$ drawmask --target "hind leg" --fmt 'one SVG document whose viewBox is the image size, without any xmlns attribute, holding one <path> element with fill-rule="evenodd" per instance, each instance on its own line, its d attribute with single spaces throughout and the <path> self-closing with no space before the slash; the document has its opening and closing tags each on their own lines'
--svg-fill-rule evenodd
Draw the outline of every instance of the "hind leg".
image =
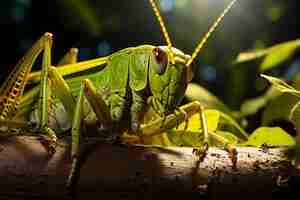
<svg viewBox="0 0 300 200">
<path fill-rule="evenodd" d="M 56 143 L 56 138 L 55 134 L 47 125 L 47 117 L 48 103 L 47 105 L 48 97 L 47 78 L 48 68 L 51 64 L 51 54 L 50 54 L 52 42 L 52 34 L 46 32 L 32 47 L 17 64 L 13 70 L 3 84 L 0 89 L 0 120 L 12 120 L 15 116 L 18 110 L 18 106 L 28 80 L 28 77 L 32 68 L 33 64 L 40 53 L 43 52 L 43 63 L 42 61 L 43 69 L 42 78 L 41 80 L 39 100 L 40 120 L 38 125 L 40 130 L 41 130 L 49 135 L 53 143 Z M 49 151 L 50 153 L 54 152 L 52 146 Z M 10 125 L 14 126 L 17 124 L 10 123 Z"/>
</svg>

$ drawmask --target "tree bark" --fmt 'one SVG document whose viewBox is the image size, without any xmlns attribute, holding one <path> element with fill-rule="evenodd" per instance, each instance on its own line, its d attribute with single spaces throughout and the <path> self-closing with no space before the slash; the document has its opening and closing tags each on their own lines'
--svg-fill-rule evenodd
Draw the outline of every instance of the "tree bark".
<svg viewBox="0 0 300 200">
<path fill-rule="evenodd" d="M 238 158 L 236 169 L 232 164 L 227 152 L 216 148 L 209 148 L 208 154 L 203 161 L 199 162 L 198 157 L 193 154 L 193 148 L 181 147 L 170 147 L 166 148 L 145 146 L 137 146 L 104 144 L 100 142 L 85 142 L 85 149 L 81 166 L 80 177 L 76 188 L 71 194 L 66 187 L 66 181 L 70 166 L 70 150 L 67 140 L 60 141 L 57 151 L 53 156 L 49 156 L 38 137 L 22 136 L 0 139 L 0 199 L 69 199 L 73 198 L 82 199 L 98 198 L 105 199 L 183 199 L 205 198 L 216 199 L 249 199 L 258 198 L 271 199 L 291 192 L 297 195 L 297 187 L 299 187 L 299 172 L 293 168 L 286 157 L 287 149 L 283 148 L 276 148 L 265 151 L 261 149 L 241 147 L 237 148 Z M 279 186 L 279 180 L 289 177 L 287 182 Z"/>
</svg>

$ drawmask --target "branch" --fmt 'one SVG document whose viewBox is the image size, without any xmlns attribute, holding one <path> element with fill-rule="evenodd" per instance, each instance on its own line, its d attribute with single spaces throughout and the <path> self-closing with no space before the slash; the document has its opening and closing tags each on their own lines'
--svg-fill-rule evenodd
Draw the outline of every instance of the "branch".
<svg viewBox="0 0 300 200">
<path fill-rule="evenodd" d="M 114 145 L 95 142 L 85 143 L 86 149 L 86 159 L 82 164 L 80 177 L 75 195 L 80 199 L 87 199 L 97 197 L 105 199 L 154 199 L 161 198 L 186 199 L 197 198 L 202 195 L 217 199 L 246 199 L 261 198 L 270 199 L 279 186 L 275 183 L 281 178 L 292 176 L 291 180 L 299 178 L 299 172 L 292 167 L 286 158 L 286 148 L 269 149 L 267 153 L 255 148 L 237 148 L 238 156 L 237 169 L 233 168 L 227 152 L 216 148 L 210 148 L 207 157 L 201 163 L 193 153 L 193 149 L 184 147 L 171 147 L 167 148 L 143 146 Z M 66 178 L 68 174 L 70 165 L 69 146 L 65 140 L 61 141 L 56 153 L 50 158 L 37 137 L 23 136 L 0 139 L 0 199 L 69 199 L 70 195 L 65 186 Z"/>
</svg>

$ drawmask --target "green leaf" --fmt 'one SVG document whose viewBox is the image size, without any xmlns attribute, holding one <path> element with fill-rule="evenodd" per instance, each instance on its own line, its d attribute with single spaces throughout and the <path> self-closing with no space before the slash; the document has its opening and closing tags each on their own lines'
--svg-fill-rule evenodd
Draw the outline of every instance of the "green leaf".
<svg viewBox="0 0 300 200">
<path fill-rule="evenodd" d="M 281 43 L 265 49 L 261 49 L 247 52 L 240 53 L 237 58 L 235 62 L 238 63 L 249 61 L 260 58 L 264 56 L 266 57 L 264 59 L 260 66 L 260 71 L 265 71 L 275 67 L 292 57 L 294 53 L 300 46 L 300 39 L 296 39 L 298 40 L 294 40 L 286 42 Z"/>
<path fill-rule="evenodd" d="M 224 118 L 228 124 L 232 126 L 238 130 L 238 134 L 234 134 L 240 138 L 242 140 L 246 140 L 248 139 L 248 135 L 244 129 L 230 116 L 224 113 L 220 112 L 221 119 L 222 118 Z"/>
<path fill-rule="evenodd" d="M 265 75 L 261 75 L 262 77 L 266 79 L 277 89 L 281 92 L 284 93 L 272 100 L 268 105 L 264 111 L 262 117 L 262 125 L 266 125 L 275 120 L 282 119 L 290 120 L 290 113 L 293 108 L 293 107 L 299 100 L 300 95 L 300 91 L 291 86 L 282 80 L 274 77 Z"/>
<path fill-rule="evenodd" d="M 297 132 L 297 136 L 295 137 L 296 143 L 296 144 L 293 150 L 294 150 L 292 157 L 292 164 L 298 169 L 300 169 L 300 133 L 300 101 L 298 101 L 292 108 L 290 112 L 290 116 L 289 117 L 291 121 L 292 121 L 296 128 Z"/>
<path fill-rule="evenodd" d="M 186 130 L 188 131 L 176 130 L 168 130 L 167 133 L 169 139 L 173 145 L 178 146 L 186 146 L 195 147 L 199 147 L 203 146 L 204 142 L 204 138 L 202 133 L 199 130 L 195 132 L 196 131 L 192 131 Z"/>
<path fill-rule="evenodd" d="M 218 125 L 220 122 L 220 118 L 224 119 L 226 123 L 232 126 L 238 130 L 238 134 L 235 135 L 242 140 L 246 140 L 248 139 L 248 135 L 242 127 L 229 115 L 218 110 L 212 109 L 207 109 L 203 112 L 205 112 L 206 120 L 208 128 L 208 131 L 213 132 L 217 131 Z M 200 120 L 200 116 L 196 114 L 189 119 L 188 127 L 187 130 L 195 132 L 199 131 L 201 128 Z M 178 128 L 178 130 L 183 130 L 185 124 L 181 123 Z"/>
<path fill-rule="evenodd" d="M 217 110 L 211 109 L 206 109 L 205 114 L 206 118 L 209 132 L 216 132 L 216 134 L 219 134 L 225 138 L 230 143 L 236 144 L 238 140 L 247 140 L 248 136 L 246 132 L 239 126 L 237 122 L 228 115 Z M 170 141 L 175 145 L 180 146 L 190 146 L 199 147 L 203 145 L 203 134 L 201 130 L 200 118 L 198 114 L 194 114 L 189 120 L 187 131 L 183 132 L 184 123 L 179 125 L 178 129 L 169 130 L 167 133 Z M 217 129 L 220 122 L 220 118 L 225 119 L 226 123 L 234 127 L 238 130 L 238 134 L 219 130 Z M 216 140 L 212 145 L 221 145 Z"/>
<path fill-rule="evenodd" d="M 296 128 L 298 134 L 297 134 L 296 138 L 297 146 L 298 144 L 300 148 L 300 133 L 299 135 L 300 131 L 300 101 L 299 101 L 295 104 L 294 105 L 290 111 L 289 115 L 289 119 L 292 121 Z"/>
<path fill-rule="evenodd" d="M 238 137 L 235 136 L 235 134 L 227 131 L 223 131 L 220 130 L 216 131 L 216 134 L 221 136 L 225 138 L 228 142 L 230 144 L 237 145 L 238 143 Z M 215 144 L 215 146 L 224 146 L 224 144 L 221 144 L 213 140 L 213 144 Z"/>
<path fill-rule="evenodd" d="M 235 63 L 241 63 L 249 61 L 260 58 L 264 56 L 268 53 L 268 49 L 257 49 L 259 50 L 254 50 L 247 52 L 243 52 L 238 55 L 235 61 Z"/>
<path fill-rule="evenodd" d="M 261 65 L 260 64 L 260 69 L 261 71 L 265 71 L 274 67 L 277 66 L 290 58 L 294 53 L 297 48 L 299 48 L 299 41 L 294 41 L 292 42 L 284 43 L 275 47 L 274 47 L 270 50 L 268 54 L 264 59 Z"/>
<path fill-rule="evenodd" d="M 190 101 L 194 101 L 196 100 L 200 102 L 206 108 L 210 109 L 214 109 L 219 110 L 230 115 L 232 114 L 232 111 L 220 100 L 214 95 L 206 89 L 197 84 L 189 83 L 186 92 L 186 96 Z"/>
<path fill-rule="evenodd" d="M 266 126 L 276 120 L 289 120 L 290 113 L 294 105 L 300 100 L 299 97 L 293 95 L 289 93 L 282 93 L 281 95 L 275 98 L 270 101 L 269 102 L 263 111 L 262 116 L 262 125 Z"/>
<path fill-rule="evenodd" d="M 300 170 L 300 134 L 300 101 L 296 102 L 298 103 L 295 103 L 290 111 L 289 119 L 292 121 L 296 128 L 297 132 L 297 136 L 295 137 L 296 145 L 292 147 L 290 153 L 289 158 L 291 159 L 293 166 Z"/>
<path fill-rule="evenodd" d="M 203 134 L 198 131 L 199 132 L 187 131 L 185 132 L 181 131 L 176 131 L 174 132 L 169 132 L 168 134 L 169 138 L 173 145 L 180 146 L 181 146 L 202 147 L 204 143 L 204 138 Z M 236 145 L 238 142 L 238 138 L 232 133 L 224 131 L 216 131 L 216 135 L 222 136 L 225 140 L 226 139 L 229 144 L 233 144 Z M 219 141 L 215 140 L 213 136 L 211 136 L 212 145 L 215 146 L 220 147 L 224 147 L 224 144 L 221 144 Z"/>
<path fill-rule="evenodd" d="M 273 86 L 271 86 L 263 95 L 244 101 L 240 108 L 240 111 L 243 117 L 244 116 L 252 115 L 258 112 L 258 110 L 266 106 L 269 101 L 277 97 L 283 93 L 279 91 Z"/>
<path fill-rule="evenodd" d="M 300 90 L 300 73 L 298 72 L 294 77 L 292 85 L 294 87 L 298 90 Z"/>
<path fill-rule="evenodd" d="M 178 146 L 188 146 L 199 147 L 203 145 L 204 140 L 201 130 L 200 116 L 197 113 L 189 118 L 187 130 L 185 132 L 184 129 L 185 124 L 184 122 L 179 125 L 177 129 L 174 128 L 174 129 L 167 131 L 168 137 L 172 144 Z M 208 109 L 204 111 L 207 123 L 208 129 L 209 131 L 213 132 L 217 130 L 220 116 L 220 112 L 216 110 Z"/>
<path fill-rule="evenodd" d="M 299 96 L 300 98 L 300 91 L 291 86 L 282 80 L 271 76 L 266 76 L 268 75 L 261 74 L 261 78 L 262 77 L 266 79 L 272 84 L 280 91 L 284 93 L 287 92 L 285 93 L 290 93 L 296 96 Z"/>
<path fill-rule="evenodd" d="M 267 101 L 267 99 L 263 97 L 265 96 L 262 96 L 247 100 L 241 105 L 241 106 L 240 110 L 243 115 L 244 116 L 251 115 L 257 113 L 258 110 L 266 105 Z"/>
<path fill-rule="evenodd" d="M 204 112 L 205 114 L 207 126 L 209 131 L 216 131 L 218 126 L 220 116 L 220 112 L 216 110 L 210 109 L 206 109 Z M 196 115 L 191 116 L 188 121 L 188 126 L 187 130 L 196 132 L 200 130 L 201 129 L 200 118 L 199 114 L 194 114 Z M 184 122 L 179 125 L 177 130 L 183 130 L 185 125 L 185 123 Z"/>
<path fill-rule="evenodd" d="M 287 133 L 282 129 L 278 127 L 261 127 L 257 129 L 250 135 L 248 140 L 244 145 L 248 146 L 261 147 L 261 145 L 266 144 L 272 146 L 294 146 L 295 142 L 294 138 Z"/>
<path fill-rule="evenodd" d="M 159 134 L 160 135 L 148 136 L 143 136 L 143 140 L 144 144 L 155 145 L 172 146 L 170 145 L 183 146 L 191 146 L 198 147 L 203 145 L 203 135 L 201 131 L 201 129 L 200 116 L 197 114 L 193 114 L 188 120 L 188 126 L 186 131 L 184 131 L 185 123 L 185 122 L 179 124 L 177 130 L 176 128 L 169 130 L 165 133 Z M 208 130 L 213 132 L 217 130 L 220 116 L 220 113 L 216 110 L 207 109 L 205 111 L 204 110 L 207 122 Z"/>
<path fill-rule="evenodd" d="M 189 118 L 188 122 L 188 126 L 186 131 L 184 132 L 185 122 L 179 124 L 178 128 L 171 129 L 162 134 L 153 136 L 143 136 L 143 140 L 145 144 L 158 145 L 164 145 L 168 146 L 172 145 L 179 146 L 184 146 L 201 147 L 204 141 L 203 134 L 201 128 L 200 118 L 199 114 L 195 114 Z M 215 132 L 222 135 L 231 143 L 237 144 L 238 139 L 247 140 L 247 135 L 243 129 L 228 115 L 217 110 L 211 109 L 207 109 L 204 111 L 206 118 L 209 132 Z M 243 133 L 236 134 L 218 130 L 219 123 L 221 117 L 225 119 L 226 123 L 227 123 L 236 128 Z M 238 136 L 242 138 L 238 138 Z M 217 142 L 214 144 L 218 144 Z"/>
</svg>

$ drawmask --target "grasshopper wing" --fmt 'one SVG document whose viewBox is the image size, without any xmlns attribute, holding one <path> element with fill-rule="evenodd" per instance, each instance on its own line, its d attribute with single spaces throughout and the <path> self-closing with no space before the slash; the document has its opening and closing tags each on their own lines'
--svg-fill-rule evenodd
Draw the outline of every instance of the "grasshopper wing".
<svg viewBox="0 0 300 200">
<path fill-rule="evenodd" d="M 133 90 L 138 91 L 142 90 L 146 87 L 147 83 L 148 68 L 149 58 L 150 57 L 145 54 L 139 54 L 135 55 L 131 55 L 130 62 L 130 86 Z"/>
<path fill-rule="evenodd" d="M 120 54 L 113 56 L 107 67 L 107 68 L 110 72 L 110 76 L 107 78 L 110 78 L 110 82 L 111 92 L 117 92 L 122 96 L 123 96 L 127 93 L 126 92 L 128 77 L 128 70 L 130 62 L 130 56 L 127 54 Z"/>
</svg>

